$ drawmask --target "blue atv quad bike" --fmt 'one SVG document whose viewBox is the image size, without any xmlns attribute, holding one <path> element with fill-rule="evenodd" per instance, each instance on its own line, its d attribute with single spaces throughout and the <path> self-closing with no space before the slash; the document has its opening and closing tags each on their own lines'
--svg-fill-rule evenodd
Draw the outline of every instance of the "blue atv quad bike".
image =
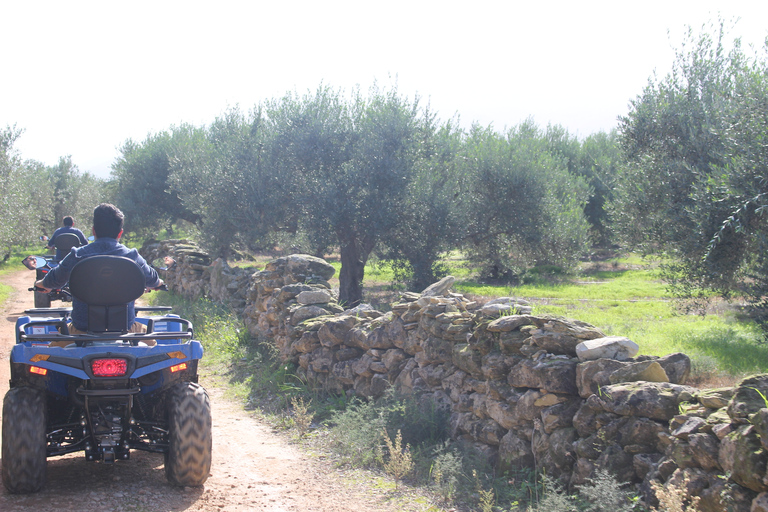
<svg viewBox="0 0 768 512">
<path fill-rule="evenodd" d="M 39 491 L 45 484 L 47 458 L 74 452 L 83 452 L 87 460 L 106 463 L 129 459 L 131 450 L 142 450 L 164 454 L 166 476 L 173 485 L 194 486 L 203 484 L 209 475 L 212 447 L 210 402 L 206 391 L 198 384 L 197 365 L 204 352 L 200 342 L 193 339 L 192 323 L 169 313 L 135 318 L 146 326 L 146 333 L 125 332 L 129 305 L 144 293 L 144 275 L 131 259 L 115 256 L 92 256 L 76 264 L 71 273 L 69 286 L 72 296 L 86 304 L 88 309 L 88 326 L 85 334 L 70 334 L 67 326 L 71 308 L 38 308 L 27 310 L 16 322 L 16 343 L 10 354 L 11 373 L 10 388 L 4 398 L 2 420 L 2 482 L 11 493 L 27 493 Z M 136 312 L 169 311 L 167 307 L 136 308 Z"/>
<path fill-rule="evenodd" d="M 50 308 L 52 300 L 59 300 L 65 302 L 71 302 L 71 296 L 67 287 L 60 289 L 55 289 L 48 292 L 40 291 L 30 287 L 29 291 L 34 291 L 34 302 L 35 308 Z M 24 265 L 28 268 L 36 271 L 36 281 L 44 278 L 47 273 L 58 265 L 58 261 L 54 258 L 47 258 L 39 256 L 29 256 L 23 260 Z M 57 252 L 65 255 L 69 253 L 71 248 L 81 246 L 80 240 L 74 233 L 65 233 L 56 237 L 54 245 Z"/>
<path fill-rule="evenodd" d="M 33 287 L 27 289 L 34 292 L 34 304 L 35 308 L 50 308 L 52 300 L 59 300 L 63 302 L 71 302 L 71 296 L 67 285 L 60 289 L 54 289 L 49 292 L 39 290 Z M 31 270 L 35 270 L 36 274 L 35 281 L 43 279 L 52 270 L 59 264 L 52 258 L 47 258 L 39 256 L 29 256 L 21 262 Z"/>
</svg>

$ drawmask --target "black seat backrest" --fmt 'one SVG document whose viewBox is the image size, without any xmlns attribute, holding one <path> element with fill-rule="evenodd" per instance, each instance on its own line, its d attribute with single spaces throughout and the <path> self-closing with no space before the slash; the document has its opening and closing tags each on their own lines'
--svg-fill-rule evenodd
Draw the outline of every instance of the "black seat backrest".
<svg viewBox="0 0 768 512">
<path fill-rule="evenodd" d="M 72 233 L 64 233 L 57 236 L 54 243 L 55 248 L 60 251 L 64 255 L 69 254 L 72 247 L 79 247 L 81 244 L 80 240 L 76 234 Z"/>
<path fill-rule="evenodd" d="M 128 306 L 145 292 L 145 276 L 136 263 L 131 259 L 119 256 L 99 255 L 83 259 L 74 266 L 70 274 L 69 287 L 71 295 L 88 306 L 88 332 L 125 332 L 127 328 Z"/>
</svg>

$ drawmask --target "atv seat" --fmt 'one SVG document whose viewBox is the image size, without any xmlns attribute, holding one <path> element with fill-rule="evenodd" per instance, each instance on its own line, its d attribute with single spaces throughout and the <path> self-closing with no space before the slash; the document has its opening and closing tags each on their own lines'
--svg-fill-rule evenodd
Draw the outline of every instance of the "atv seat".
<svg viewBox="0 0 768 512">
<path fill-rule="evenodd" d="M 76 234 L 70 233 L 64 233 L 55 237 L 56 239 L 54 243 L 54 246 L 59 254 L 62 254 L 62 259 L 70 252 L 73 247 L 79 247 L 81 244 L 80 240 Z"/>
<path fill-rule="evenodd" d="M 70 292 L 73 297 L 86 304 L 88 309 L 88 320 L 87 331 L 94 333 L 116 332 L 127 333 L 127 327 L 129 306 L 145 292 L 145 275 L 133 260 L 121 256 L 99 255 L 86 258 L 76 264 L 71 271 L 69 282 Z"/>
</svg>

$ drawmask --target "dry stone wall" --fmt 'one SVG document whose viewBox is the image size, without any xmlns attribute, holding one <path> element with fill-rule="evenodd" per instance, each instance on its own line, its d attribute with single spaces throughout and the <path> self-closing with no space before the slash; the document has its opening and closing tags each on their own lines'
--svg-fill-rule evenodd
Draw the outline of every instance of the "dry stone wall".
<svg viewBox="0 0 768 512">
<path fill-rule="evenodd" d="M 411 393 L 449 411 L 452 437 L 477 449 L 501 470 L 536 467 L 568 486 L 583 484 L 602 467 L 622 481 L 636 483 L 648 504 L 657 505 L 654 484 L 679 489 L 701 497 L 701 511 L 768 511 L 768 395 L 768 375 L 753 376 L 733 388 L 701 390 L 686 385 L 691 361 L 683 353 L 661 357 L 637 356 L 638 347 L 626 337 L 608 336 L 593 326 L 570 319 L 534 315 L 528 302 L 508 296 L 481 304 L 451 291 L 452 278 L 447 278 L 419 293 L 404 293 L 386 314 L 364 305 L 348 310 L 340 306 L 328 282 L 335 269 L 324 260 L 301 254 L 278 258 L 256 273 L 230 268 L 223 259 L 213 261 L 185 242 L 157 243 L 142 250 L 150 261 L 168 253 L 177 261 L 163 276 L 171 289 L 191 298 L 207 295 L 238 310 L 252 335 L 273 341 L 284 360 L 293 362 L 312 385 L 329 391 L 376 398 L 393 386 L 399 393 Z"/>
</svg>

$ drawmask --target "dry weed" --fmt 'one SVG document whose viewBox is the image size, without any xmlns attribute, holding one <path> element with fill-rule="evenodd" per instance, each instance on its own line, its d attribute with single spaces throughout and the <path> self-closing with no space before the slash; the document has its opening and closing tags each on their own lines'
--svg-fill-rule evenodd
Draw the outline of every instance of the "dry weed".
<svg viewBox="0 0 768 512">
<path fill-rule="evenodd" d="M 296 430 L 298 438 L 304 438 L 309 431 L 313 417 L 313 415 L 310 411 L 311 400 L 305 403 L 303 398 L 291 397 L 291 404 L 293 408 L 293 424 Z"/>
<path fill-rule="evenodd" d="M 699 511 L 700 497 L 696 496 L 689 496 L 687 489 L 690 482 L 690 477 L 686 474 L 679 485 L 673 485 L 664 486 L 656 482 L 651 485 L 659 501 L 659 508 L 652 508 L 652 512 L 694 512 Z"/>
<path fill-rule="evenodd" d="M 394 442 L 394 444 L 385 430 L 383 434 L 389 455 L 389 459 L 384 464 L 384 468 L 387 474 L 394 478 L 396 490 L 399 481 L 413 470 L 414 465 L 410 451 L 409 446 L 402 447 L 402 435 L 400 430 L 398 430 Z"/>
</svg>

